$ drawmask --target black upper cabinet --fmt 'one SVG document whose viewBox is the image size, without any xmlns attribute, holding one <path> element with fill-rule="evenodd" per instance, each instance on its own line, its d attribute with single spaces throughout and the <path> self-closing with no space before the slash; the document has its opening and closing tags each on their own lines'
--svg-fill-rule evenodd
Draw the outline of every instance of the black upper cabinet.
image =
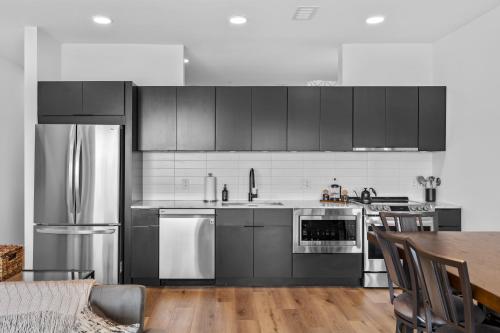
<svg viewBox="0 0 500 333">
<path fill-rule="evenodd" d="M 386 96 L 384 87 L 354 87 L 353 126 L 353 147 L 379 148 L 386 147 Z"/>
<path fill-rule="evenodd" d="M 286 150 L 287 130 L 287 87 L 254 87 L 252 90 L 252 150 Z"/>
<path fill-rule="evenodd" d="M 419 132 L 418 125 L 418 87 L 386 87 L 386 146 L 391 147 L 414 148 L 418 147 L 418 136 Z"/>
<path fill-rule="evenodd" d="M 83 81 L 83 115 L 102 116 L 120 116 L 124 115 L 124 109 L 125 91 L 124 82 L 99 81 L 93 82 Z"/>
<path fill-rule="evenodd" d="M 139 87 L 138 92 L 138 108 L 139 142 L 138 140 L 139 150 L 143 151 L 160 150 L 176 150 L 176 87 Z"/>
<path fill-rule="evenodd" d="M 446 150 L 446 87 L 419 87 L 419 142 L 418 144 L 419 150 L 426 151 L 442 151 Z"/>
<path fill-rule="evenodd" d="M 315 151 L 319 150 L 320 106 L 320 87 L 288 87 L 288 140 L 287 149 L 290 151 Z"/>
<path fill-rule="evenodd" d="M 216 87 L 216 150 L 225 151 L 246 151 L 251 150 L 252 139 L 251 130 L 252 119 L 251 114 L 251 87 Z"/>
<path fill-rule="evenodd" d="M 348 151 L 352 150 L 352 127 L 353 105 L 352 96 L 353 98 L 353 88 L 349 87 L 323 87 L 321 90 L 321 104 L 320 127 L 320 150 L 325 151 Z"/>
<path fill-rule="evenodd" d="M 215 87 L 199 87 L 195 86 L 191 87 L 177 87 L 177 150 L 198 150 L 209 151 L 215 149 Z"/>
<path fill-rule="evenodd" d="M 62 81 L 60 82 L 38 82 L 38 115 L 43 116 L 61 116 L 82 115 L 82 82 L 73 81 L 69 82 Z"/>
</svg>

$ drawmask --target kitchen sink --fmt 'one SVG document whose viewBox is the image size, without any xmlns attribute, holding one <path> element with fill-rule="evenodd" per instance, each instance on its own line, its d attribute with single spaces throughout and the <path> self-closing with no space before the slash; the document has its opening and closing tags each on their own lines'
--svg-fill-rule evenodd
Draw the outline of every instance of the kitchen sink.
<svg viewBox="0 0 500 333">
<path fill-rule="evenodd" d="M 283 206 L 283 203 L 279 202 L 269 201 L 255 201 L 253 202 L 222 202 L 222 206 L 226 206 L 230 207 L 232 206 L 245 207 L 251 207 L 270 206 Z"/>
</svg>

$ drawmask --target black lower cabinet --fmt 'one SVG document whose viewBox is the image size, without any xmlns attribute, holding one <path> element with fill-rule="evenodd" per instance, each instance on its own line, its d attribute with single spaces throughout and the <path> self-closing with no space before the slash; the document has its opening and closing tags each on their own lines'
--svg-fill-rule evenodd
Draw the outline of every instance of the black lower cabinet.
<svg viewBox="0 0 500 333">
<path fill-rule="evenodd" d="M 292 274 L 292 231 L 290 227 L 278 226 L 267 226 L 263 227 L 254 227 L 254 278 L 291 278 Z"/>
<path fill-rule="evenodd" d="M 250 279 L 253 275 L 253 227 L 249 226 L 216 226 L 216 259 L 215 263 L 216 271 L 216 279 L 223 284 L 229 279 Z"/>
<path fill-rule="evenodd" d="M 310 253 L 306 254 L 293 254 L 293 278 L 297 284 L 312 285 L 334 285 L 357 286 L 361 286 L 362 268 L 362 263 L 363 259 L 362 254 L 345 254 L 341 253 L 329 254 L 315 254 Z"/>
<path fill-rule="evenodd" d="M 132 216 L 131 239 L 131 278 L 133 283 L 152 285 L 159 285 L 159 222 L 157 209 L 132 209 Z"/>
<path fill-rule="evenodd" d="M 439 231 L 462 231 L 461 222 L 461 208 L 447 208 L 445 209 L 441 208 L 437 208 L 435 215 L 436 222 Z"/>
</svg>

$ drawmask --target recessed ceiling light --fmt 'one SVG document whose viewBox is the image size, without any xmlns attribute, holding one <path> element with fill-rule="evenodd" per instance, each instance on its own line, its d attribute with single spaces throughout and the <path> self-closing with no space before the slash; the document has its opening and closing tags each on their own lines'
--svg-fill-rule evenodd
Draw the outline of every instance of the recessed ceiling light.
<svg viewBox="0 0 500 333">
<path fill-rule="evenodd" d="M 184 57 L 184 62 L 185 64 L 189 63 L 189 59 L 185 58 Z"/>
<path fill-rule="evenodd" d="M 112 21 L 109 17 L 98 15 L 97 16 L 93 16 L 93 21 L 97 24 L 103 25 L 107 25 L 112 23 Z"/>
<path fill-rule="evenodd" d="M 369 24 L 373 25 L 376 24 L 380 24 L 380 23 L 384 22 L 385 18 L 382 16 L 373 16 L 366 19 L 366 23 Z"/>
<path fill-rule="evenodd" d="M 246 17 L 242 16 L 233 16 L 231 17 L 230 17 L 229 21 L 231 24 L 240 25 L 245 24 L 247 21 Z"/>
</svg>

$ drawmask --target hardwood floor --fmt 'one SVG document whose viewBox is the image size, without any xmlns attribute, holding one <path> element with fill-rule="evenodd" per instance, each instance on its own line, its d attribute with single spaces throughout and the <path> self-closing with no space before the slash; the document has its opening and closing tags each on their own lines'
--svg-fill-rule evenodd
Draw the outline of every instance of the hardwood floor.
<svg viewBox="0 0 500 333">
<path fill-rule="evenodd" d="M 333 332 L 338 333 L 394 332 L 395 324 L 392 305 L 390 304 L 387 290 L 352 288 L 322 288 L 222 288 L 208 287 L 206 288 L 148 288 L 145 314 L 147 328 L 163 329 L 169 333 L 193 333 L 204 332 L 230 333 L 237 332 L 247 333 L 261 332 L 320 333 Z"/>
</svg>

